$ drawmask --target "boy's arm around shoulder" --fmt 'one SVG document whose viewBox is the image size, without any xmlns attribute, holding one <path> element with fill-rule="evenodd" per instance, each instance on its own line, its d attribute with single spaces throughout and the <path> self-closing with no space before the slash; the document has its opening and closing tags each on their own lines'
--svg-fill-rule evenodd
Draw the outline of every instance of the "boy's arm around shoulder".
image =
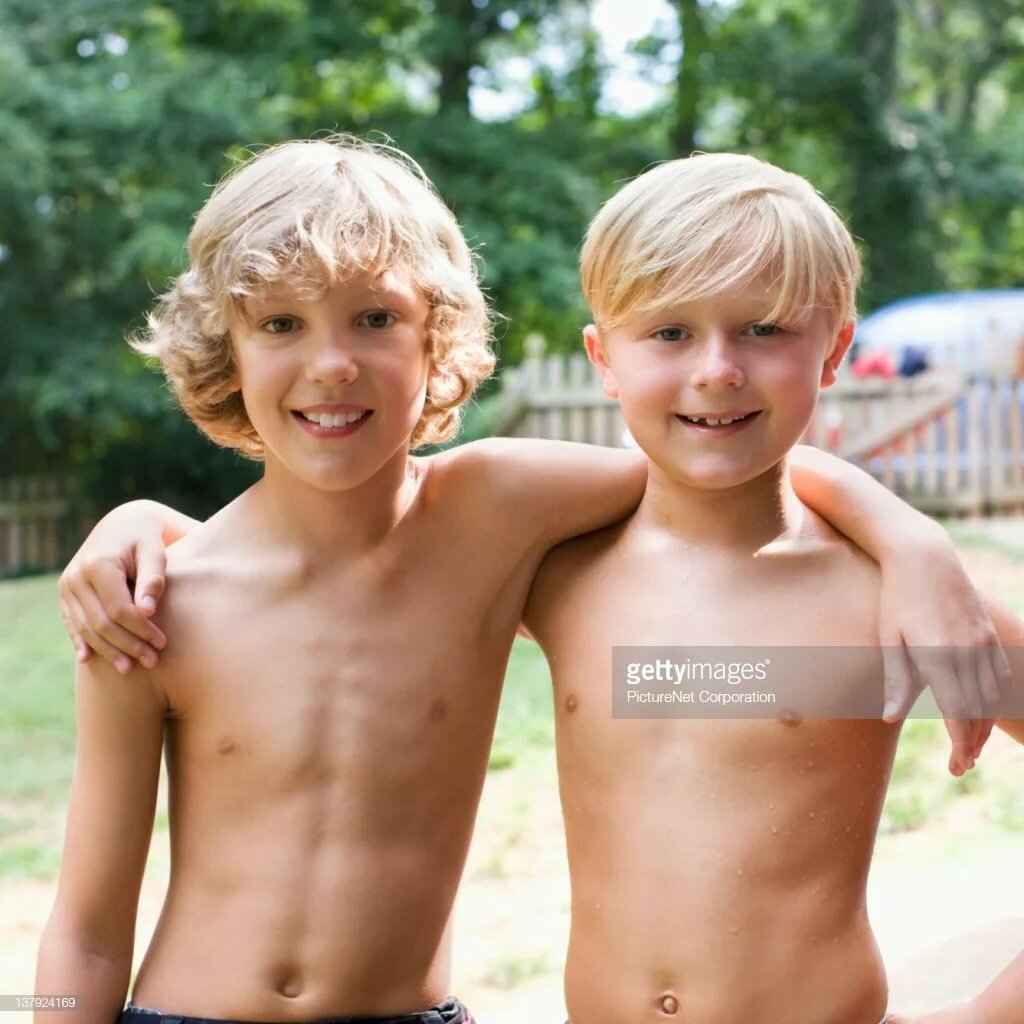
<svg viewBox="0 0 1024 1024">
<path fill-rule="evenodd" d="M 151 620 L 165 587 L 166 546 L 174 543 L 197 525 L 194 520 L 157 503 L 142 500 L 127 503 L 111 511 L 96 525 L 60 577 L 59 586 L 62 618 L 81 662 L 89 661 L 93 651 L 117 666 L 124 675 L 131 670 L 133 661 L 154 668 L 167 639 Z"/>
<path fill-rule="evenodd" d="M 77 745 L 57 898 L 41 939 L 35 988 L 38 994 L 75 995 L 76 1008 L 61 1019 L 110 1024 L 122 1009 L 130 981 L 138 899 L 151 836 L 158 784 L 166 701 L 151 680 L 138 678 L 139 670 L 125 678 L 101 658 L 76 667 Z"/>
<path fill-rule="evenodd" d="M 638 506 L 647 482 L 647 461 L 640 452 L 570 442 L 512 438 L 493 438 L 472 443 L 456 450 L 469 478 L 468 483 L 479 506 L 518 534 L 533 538 L 544 550 L 571 537 L 600 529 L 624 518 Z"/>
</svg>

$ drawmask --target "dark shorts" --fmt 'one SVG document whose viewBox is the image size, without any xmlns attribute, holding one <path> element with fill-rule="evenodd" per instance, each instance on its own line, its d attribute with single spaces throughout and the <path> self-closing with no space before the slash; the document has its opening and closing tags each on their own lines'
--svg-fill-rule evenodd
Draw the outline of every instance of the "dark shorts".
<svg viewBox="0 0 1024 1024">
<path fill-rule="evenodd" d="M 460 1001 L 453 997 L 449 998 L 429 1009 L 420 1012 L 395 1016 L 372 1016 L 320 1018 L 303 1024 L 475 1024 L 474 1020 Z M 135 1006 L 130 1003 L 118 1018 L 118 1024 L 246 1024 L 246 1022 L 230 1021 L 208 1018 L 184 1016 Z"/>
</svg>

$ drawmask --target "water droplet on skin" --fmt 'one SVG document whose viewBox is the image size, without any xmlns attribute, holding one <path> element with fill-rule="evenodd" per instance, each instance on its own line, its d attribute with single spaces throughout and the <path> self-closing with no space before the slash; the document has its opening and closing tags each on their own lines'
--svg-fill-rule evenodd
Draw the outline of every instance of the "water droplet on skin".
<svg viewBox="0 0 1024 1024">
<path fill-rule="evenodd" d="M 809 817 L 813 819 L 814 818 L 816 817 L 816 812 L 811 811 L 810 813 L 809 811 Z"/>
<path fill-rule="evenodd" d="M 812 768 L 814 767 L 814 763 L 813 761 L 809 761 L 806 766 L 808 768 Z"/>
<path fill-rule="evenodd" d="M 743 876 L 744 872 L 742 868 L 737 868 L 736 872 L 737 876 Z"/>
<path fill-rule="evenodd" d="M 778 834 L 778 830 L 777 827 L 773 826 L 772 825 L 771 830 L 772 834 Z"/>
<path fill-rule="evenodd" d="M 769 806 L 769 810 L 773 810 L 776 808 L 775 807 L 774 803 L 769 803 L 768 808 Z"/>
</svg>

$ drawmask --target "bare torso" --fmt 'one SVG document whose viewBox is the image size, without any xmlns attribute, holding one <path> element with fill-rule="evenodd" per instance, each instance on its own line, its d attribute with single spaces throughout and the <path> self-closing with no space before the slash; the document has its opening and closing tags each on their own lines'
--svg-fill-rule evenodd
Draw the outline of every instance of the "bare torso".
<svg viewBox="0 0 1024 1024">
<path fill-rule="evenodd" d="M 572 883 L 572 928 L 566 974 L 567 1004 L 574 1024 L 699 1024 L 875 1024 L 886 1006 L 886 981 L 865 913 L 865 882 L 898 730 L 877 721 L 705 720 L 624 720 L 611 717 L 613 645 L 876 645 L 878 584 L 875 567 L 812 515 L 802 536 L 754 559 L 694 550 L 635 521 L 561 546 L 545 560 L 532 593 L 526 621 L 549 657 L 554 680 L 559 773 Z M 863 685 L 863 681 L 836 679 L 831 686 Z"/>
<path fill-rule="evenodd" d="M 286 552 L 257 549 L 241 527 L 241 499 L 171 550 L 170 582 L 160 621 L 172 641 L 154 678 L 172 706 L 165 739 L 171 794 L 172 875 L 163 914 L 136 983 L 133 1002 L 177 1013 L 251 1020 L 294 1020 L 328 1016 L 409 1012 L 429 1006 L 448 994 L 448 924 L 485 772 L 504 670 L 533 572 L 543 552 L 474 519 L 455 500 L 440 501 L 429 477 L 404 518 L 377 550 L 362 558 L 308 566 Z"/>
</svg>

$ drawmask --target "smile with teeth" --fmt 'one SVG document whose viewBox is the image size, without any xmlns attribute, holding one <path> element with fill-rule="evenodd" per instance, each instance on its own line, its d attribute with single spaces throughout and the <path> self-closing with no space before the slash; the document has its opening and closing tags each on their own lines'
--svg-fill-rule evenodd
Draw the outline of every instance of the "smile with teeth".
<svg viewBox="0 0 1024 1024">
<path fill-rule="evenodd" d="M 369 415 L 370 410 L 331 413 L 325 412 L 305 412 L 298 409 L 297 414 L 306 420 L 323 428 L 336 428 L 349 425 Z"/>
<path fill-rule="evenodd" d="M 708 426 L 724 426 L 749 419 L 757 413 L 747 413 L 730 417 L 716 418 L 692 416 L 684 414 L 680 414 L 680 418 L 697 425 Z"/>
</svg>

